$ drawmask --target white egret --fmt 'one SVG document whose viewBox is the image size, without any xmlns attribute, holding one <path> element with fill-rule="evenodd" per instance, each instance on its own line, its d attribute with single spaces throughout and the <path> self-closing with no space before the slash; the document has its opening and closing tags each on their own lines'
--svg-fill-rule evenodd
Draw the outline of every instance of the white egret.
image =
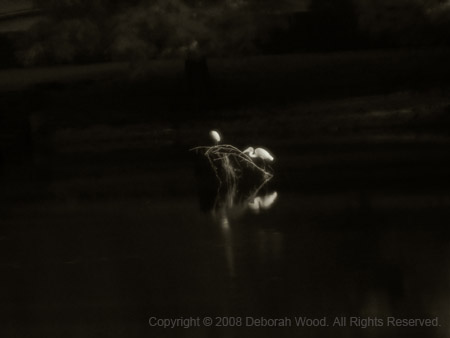
<svg viewBox="0 0 450 338">
<path fill-rule="evenodd" d="M 259 158 L 265 161 L 270 161 L 270 162 L 274 160 L 274 158 L 266 149 L 262 148 L 258 148 L 254 149 L 253 147 L 249 147 L 242 152 L 246 154 L 247 154 L 252 158 Z"/>
<path fill-rule="evenodd" d="M 217 144 L 221 141 L 221 137 L 220 133 L 216 130 L 211 130 L 209 133 L 209 134 L 213 141 Z"/>
</svg>

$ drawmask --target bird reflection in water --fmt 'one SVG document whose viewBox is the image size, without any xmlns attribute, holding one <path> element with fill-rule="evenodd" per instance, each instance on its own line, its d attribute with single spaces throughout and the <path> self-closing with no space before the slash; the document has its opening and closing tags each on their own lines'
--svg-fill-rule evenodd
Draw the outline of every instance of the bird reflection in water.
<svg viewBox="0 0 450 338">
<path fill-rule="evenodd" d="M 266 166 L 266 162 L 274 162 L 274 157 L 266 149 L 250 147 L 243 151 L 229 144 L 220 144 L 223 138 L 219 130 L 211 130 L 209 136 L 214 145 L 197 147 L 192 149 L 197 152 L 197 175 L 199 191 L 199 199 L 202 210 L 211 214 L 215 222 L 219 227 L 224 246 L 228 269 L 230 276 L 235 277 L 236 271 L 234 253 L 234 247 L 231 223 L 249 212 L 256 214 L 263 212 L 271 208 L 277 199 L 279 193 L 267 190 L 267 184 L 273 177 L 272 168 Z"/>
<path fill-rule="evenodd" d="M 263 210 L 266 210 L 272 207 L 278 195 L 276 191 L 266 195 L 258 195 L 259 189 L 258 189 L 249 197 L 240 199 L 237 193 L 233 196 L 229 196 L 225 201 L 218 202 L 215 209 L 212 210 L 212 215 L 219 225 L 224 245 L 226 258 L 229 272 L 232 277 L 236 276 L 235 263 L 234 265 L 233 242 L 231 220 L 235 220 L 244 215 L 248 211 L 255 213 L 259 213 Z"/>
<path fill-rule="evenodd" d="M 248 202 L 248 206 L 250 210 L 251 210 L 255 213 L 259 213 L 261 210 L 265 210 L 271 208 L 271 207 L 277 198 L 279 194 L 275 191 L 270 194 L 263 196 L 259 196 Z"/>
<path fill-rule="evenodd" d="M 234 251 L 233 234 L 232 223 L 250 212 L 254 214 L 258 214 L 266 211 L 274 205 L 278 197 L 277 191 L 267 192 L 267 184 L 270 180 L 265 180 L 260 186 L 250 189 L 245 189 L 245 187 L 236 185 L 230 187 L 222 186 L 216 191 L 215 195 L 211 194 L 211 189 L 200 189 L 200 201 L 214 200 L 208 209 L 203 204 L 203 210 L 209 212 L 213 219 L 214 223 L 218 225 L 223 242 L 229 275 L 233 278 L 236 274 Z"/>
</svg>

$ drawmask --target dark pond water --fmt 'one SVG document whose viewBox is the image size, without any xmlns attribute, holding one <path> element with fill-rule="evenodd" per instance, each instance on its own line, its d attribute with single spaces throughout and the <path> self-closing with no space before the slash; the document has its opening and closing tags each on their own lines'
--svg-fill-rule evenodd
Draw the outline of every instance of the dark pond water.
<svg viewBox="0 0 450 338">
<path fill-rule="evenodd" d="M 287 122 L 285 128 L 256 139 L 263 145 L 270 145 L 276 157 L 274 178 L 255 194 L 212 207 L 215 189 L 196 172 L 196 158 L 188 150 L 209 126 L 195 129 L 182 126 L 177 137 L 168 129 L 154 137 L 168 141 L 155 148 L 143 146 L 141 141 L 123 140 L 124 135 L 139 134 L 139 128 L 105 128 L 56 131 L 54 135 L 55 149 L 53 154 L 33 154 L 32 162 L 5 161 L 2 179 L 0 243 L 1 307 L 3 337 L 228 337 L 244 336 L 364 337 L 387 336 L 447 337 L 450 329 L 450 233 L 448 229 L 450 214 L 448 138 L 393 131 L 333 134 L 333 130 L 317 139 L 292 134 Z M 286 327 L 216 327 L 205 327 L 165 329 L 148 325 L 151 317 L 172 319 L 208 316 L 258 319 L 290 318 L 292 323 Z M 393 327 L 387 325 L 387 317 L 412 319 L 439 318 L 438 327 Z M 327 318 L 328 327 L 297 327 L 294 317 Z M 350 317 L 381 319 L 377 327 L 363 328 L 365 323 L 349 325 Z M 241 132 L 229 133 L 230 138 L 245 147 L 247 141 Z M 335 317 L 347 317 L 347 325 L 332 326 Z M 128 148 L 116 149 L 127 142 Z"/>
</svg>

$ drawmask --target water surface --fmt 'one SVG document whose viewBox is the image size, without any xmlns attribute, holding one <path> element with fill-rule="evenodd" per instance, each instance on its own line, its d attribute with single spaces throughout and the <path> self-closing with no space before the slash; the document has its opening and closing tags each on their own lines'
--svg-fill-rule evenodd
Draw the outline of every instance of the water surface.
<svg viewBox="0 0 450 338">
<path fill-rule="evenodd" d="M 448 222 L 450 218 L 448 135 L 397 129 L 390 123 L 411 114 L 404 108 L 381 113 L 376 109 L 365 119 L 349 115 L 333 116 L 313 123 L 307 113 L 296 118 L 293 124 L 287 116 L 249 133 L 221 120 L 216 122 L 228 131 L 228 141 L 242 147 L 255 144 L 270 147 L 276 156 L 275 177 L 250 200 L 238 201 L 231 207 L 211 209 L 215 190 L 202 187 L 202 174 L 196 173 L 196 158 L 188 149 L 202 142 L 212 122 L 177 127 L 137 125 L 60 128 L 53 131 L 53 153 L 35 152 L 29 160 L 13 158 L 4 165 L 2 176 L 0 246 L 0 266 L 3 287 L 0 293 L 2 328 L 6 336 L 85 337 L 176 336 L 183 337 L 286 336 L 337 337 L 392 336 L 443 337 L 448 335 L 450 258 Z M 364 329 L 352 327 L 301 328 L 212 328 L 171 329 L 151 328 L 147 322 L 151 316 L 162 318 L 221 316 L 278 318 L 304 316 L 332 320 L 339 316 L 370 318 L 438 318 L 441 326 L 429 328 L 403 328 L 381 327 Z M 271 207 L 255 209 L 255 198 L 263 199 L 276 193 Z M 285 129 L 269 128 L 276 123 Z M 245 126 L 248 119 L 237 120 Z M 384 128 L 387 118 L 391 128 Z"/>
</svg>

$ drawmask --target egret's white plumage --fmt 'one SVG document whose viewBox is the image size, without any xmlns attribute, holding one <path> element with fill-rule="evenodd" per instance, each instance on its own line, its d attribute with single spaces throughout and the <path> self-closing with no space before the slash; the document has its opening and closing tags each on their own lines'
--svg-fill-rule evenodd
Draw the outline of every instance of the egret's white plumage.
<svg viewBox="0 0 450 338">
<path fill-rule="evenodd" d="M 262 148 L 258 148 L 254 149 L 253 147 L 250 147 L 246 149 L 242 152 L 247 154 L 252 158 L 259 158 L 265 161 L 272 161 L 275 159 L 274 158 L 266 149 Z"/>
<path fill-rule="evenodd" d="M 221 137 L 220 133 L 216 130 L 211 130 L 209 133 L 209 134 L 212 139 L 216 144 L 220 142 L 221 141 Z"/>
<path fill-rule="evenodd" d="M 263 148 L 256 148 L 255 151 L 256 156 L 264 160 L 273 161 L 274 159 L 274 158 L 268 151 Z"/>
</svg>

